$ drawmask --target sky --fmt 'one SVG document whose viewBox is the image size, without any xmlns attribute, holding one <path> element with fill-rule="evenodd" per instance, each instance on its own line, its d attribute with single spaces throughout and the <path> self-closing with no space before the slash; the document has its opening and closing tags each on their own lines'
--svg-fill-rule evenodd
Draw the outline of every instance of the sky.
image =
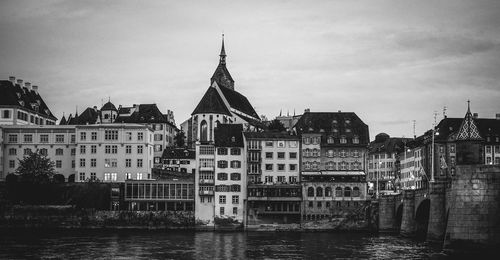
<svg viewBox="0 0 500 260">
<path fill-rule="evenodd" d="M 471 110 L 483 118 L 494 118 L 500 111 L 500 1 L 438 0 L 427 1 L 385 0 L 357 1 L 156 1 L 122 0 L 118 1 L 2 0 L 0 4 L 0 80 L 15 76 L 39 86 L 39 91 L 51 110 L 58 118 L 95 105 L 99 107 L 109 99 L 116 105 L 129 106 L 142 103 L 156 103 L 163 113 L 173 109 L 177 125 L 188 118 L 209 86 L 211 77 L 218 63 L 222 33 L 224 33 L 228 68 L 235 82 L 235 90 L 246 96 L 259 114 L 271 119 L 282 113 L 301 114 L 307 107 L 313 112 L 355 112 L 369 127 L 371 140 L 381 131 L 395 137 L 411 137 L 414 133 L 418 136 L 432 127 L 435 112 L 437 122 L 443 118 L 444 106 L 448 117 L 463 117 L 467 109 L 467 99 L 471 100 Z"/>
</svg>

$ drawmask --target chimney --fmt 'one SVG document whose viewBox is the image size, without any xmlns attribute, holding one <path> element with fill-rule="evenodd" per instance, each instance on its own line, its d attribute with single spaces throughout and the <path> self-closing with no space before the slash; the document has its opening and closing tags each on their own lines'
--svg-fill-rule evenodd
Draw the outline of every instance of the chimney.
<svg viewBox="0 0 500 260">
<path fill-rule="evenodd" d="M 310 112 L 310 108 L 306 108 L 304 111 L 304 113 Z"/>
<path fill-rule="evenodd" d="M 496 120 L 500 120 L 500 113 L 496 113 Z"/>
<path fill-rule="evenodd" d="M 9 76 L 9 81 L 15 85 L 16 81 L 16 78 L 13 76 Z"/>
<path fill-rule="evenodd" d="M 98 109 L 97 111 L 97 106 L 93 106 L 94 111 L 96 111 L 97 113 Z"/>
<path fill-rule="evenodd" d="M 476 119 L 478 118 L 478 113 L 473 113 L 473 118 Z"/>
<path fill-rule="evenodd" d="M 38 94 L 38 86 L 37 85 L 33 85 L 32 88 L 33 91 L 37 94 Z"/>
<path fill-rule="evenodd" d="M 24 85 L 28 90 L 31 90 L 31 83 L 29 82 L 25 82 Z"/>
<path fill-rule="evenodd" d="M 21 79 L 17 79 L 17 84 L 21 86 L 23 82 L 23 80 Z"/>
</svg>

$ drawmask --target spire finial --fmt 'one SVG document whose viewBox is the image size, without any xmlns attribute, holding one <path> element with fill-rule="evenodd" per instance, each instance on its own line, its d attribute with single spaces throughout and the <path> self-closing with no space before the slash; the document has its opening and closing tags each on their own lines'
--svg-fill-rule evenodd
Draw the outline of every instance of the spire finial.
<svg viewBox="0 0 500 260">
<path fill-rule="evenodd" d="M 470 113 L 470 100 L 467 100 L 468 106 L 468 113 Z"/>
<path fill-rule="evenodd" d="M 226 61 L 225 60 L 226 56 L 224 44 L 224 33 L 222 33 L 222 44 L 220 56 L 220 62 L 221 64 L 225 64 Z"/>
</svg>

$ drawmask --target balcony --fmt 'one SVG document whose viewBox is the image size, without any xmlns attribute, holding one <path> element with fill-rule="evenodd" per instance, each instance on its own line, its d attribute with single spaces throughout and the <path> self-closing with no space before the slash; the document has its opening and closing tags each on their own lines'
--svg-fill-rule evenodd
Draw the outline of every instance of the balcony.
<svg viewBox="0 0 500 260">
<path fill-rule="evenodd" d="M 256 146 L 248 146 L 248 150 L 251 151 L 257 151 L 262 150 L 262 146 L 260 145 Z"/>
<path fill-rule="evenodd" d="M 199 195 L 202 196 L 212 196 L 214 195 L 214 191 L 212 190 L 199 190 Z"/>
<path fill-rule="evenodd" d="M 199 170 L 202 171 L 214 171 L 215 167 L 214 166 L 210 166 L 204 165 L 202 167 L 201 165 Z"/>
<path fill-rule="evenodd" d="M 214 183 L 214 179 L 200 179 L 199 182 L 199 184 L 206 184 L 213 185 Z"/>
</svg>

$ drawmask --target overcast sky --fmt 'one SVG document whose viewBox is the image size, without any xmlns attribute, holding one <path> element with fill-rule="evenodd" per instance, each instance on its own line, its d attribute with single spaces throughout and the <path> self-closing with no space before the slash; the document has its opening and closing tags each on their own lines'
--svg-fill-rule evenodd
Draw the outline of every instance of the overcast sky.
<svg viewBox="0 0 500 260">
<path fill-rule="evenodd" d="M 95 105 L 99 107 L 110 97 L 115 106 L 156 102 L 164 114 L 168 108 L 173 110 L 178 125 L 188 118 L 208 87 L 210 78 L 218 63 L 222 31 L 226 36 L 227 66 L 235 81 L 235 89 L 246 96 L 259 114 L 273 119 L 280 111 L 301 114 L 306 107 L 316 111 L 353 111 L 369 126 L 371 140 L 377 133 L 385 132 L 393 136 L 413 136 L 413 120 L 416 120 L 416 134 L 420 135 L 432 126 L 434 110 L 438 113 L 438 121 L 442 118 L 445 105 L 449 117 L 464 117 L 467 99 L 471 99 L 471 109 L 482 117 L 493 118 L 500 110 L 500 1 L 459 1 L 400 1 L 137 1 L 2 1 L 0 5 L 0 79 L 13 75 L 38 85 L 43 98 L 57 117 Z"/>
</svg>

